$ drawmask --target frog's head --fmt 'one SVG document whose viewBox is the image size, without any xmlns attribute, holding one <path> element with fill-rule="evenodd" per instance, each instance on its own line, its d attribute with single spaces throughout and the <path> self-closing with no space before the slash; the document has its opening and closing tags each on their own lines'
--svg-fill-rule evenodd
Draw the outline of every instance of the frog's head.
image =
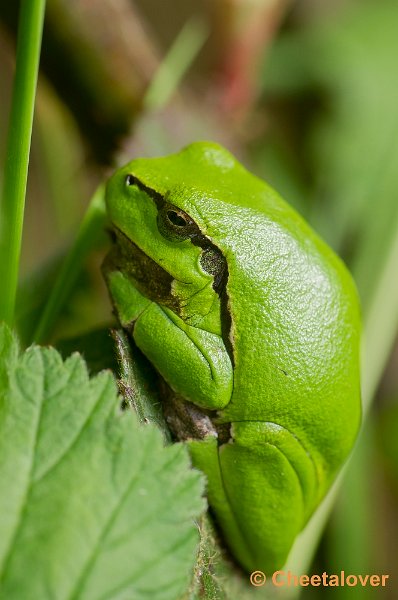
<svg viewBox="0 0 398 600">
<path fill-rule="evenodd" d="M 191 315 L 207 314 L 214 308 L 223 289 L 227 273 L 225 259 L 214 241 L 207 235 L 206 224 L 212 221 L 197 201 L 199 194 L 202 199 L 204 192 L 199 191 L 192 178 L 193 170 L 190 165 L 194 164 L 196 173 L 201 160 L 203 175 L 205 163 L 213 168 L 217 162 L 220 170 L 220 151 L 226 160 L 231 155 L 214 143 L 195 143 L 178 154 L 162 158 L 134 160 L 117 171 L 108 182 L 106 192 L 107 211 L 111 222 L 118 248 L 118 268 L 130 276 L 141 292 L 156 301 L 178 309 L 179 315 L 189 319 Z M 226 163 L 223 168 L 230 168 Z"/>
<path fill-rule="evenodd" d="M 133 239 L 140 234 L 135 224 L 150 228 L 146 235 L 153 236 L 157 227 L 167 240 L 179 242 L 188 239 L 194 240 L 201 234 L 206 236 L 209 222 L 213 221 L 214 200 L 220 204 L 232 193 L 236 198 L 237 184 L 234 178 L 243 169 L 229 152 L 217 144 L 210 142 L 195 142 L 178 153 L 158 158 L 140 158 L 132 161 L 117 171 L 108 181 L 106 196 L 108 213 L 113 223 L 125 232 L 129 239 Z M 156 223 L 152 222 L 156 215 Z M 134 228 L 130 226 L 134 220 Z"/>
</svg>

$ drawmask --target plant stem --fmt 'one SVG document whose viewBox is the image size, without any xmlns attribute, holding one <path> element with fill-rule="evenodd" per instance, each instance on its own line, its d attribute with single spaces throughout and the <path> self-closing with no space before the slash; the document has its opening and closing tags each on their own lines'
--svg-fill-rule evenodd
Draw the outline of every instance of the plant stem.
<svg viewBox="0 0 398 600">
<path fill-rule="evenodd" d="M 49 297 L 34 334 L 33 339 L 36 343 L 41 343 L 46 340 L 56 321 L 71 292 L 82 267 L 83 263 L 90 251 L 94 248 L 103 232 L 106 219 L 104 201 L 104 185 L 100 185 L 97 189 L 92 198 L 89 206 L 82 221 L 75 240 L 64 261 L 51 291 Z"/>
<path fill-rule="evenodd" d="M 35 99 L 45 7 L 45 0 L 22 0 L 20 8 L 15 75 L 4 174 L 2 201 L 0 207 L 0 279 L 2 286 L 0 297 L 0 319 L 12 325 L 14 320 L 15 304 L 21 248 L 26 189 Z"/>
</svg>

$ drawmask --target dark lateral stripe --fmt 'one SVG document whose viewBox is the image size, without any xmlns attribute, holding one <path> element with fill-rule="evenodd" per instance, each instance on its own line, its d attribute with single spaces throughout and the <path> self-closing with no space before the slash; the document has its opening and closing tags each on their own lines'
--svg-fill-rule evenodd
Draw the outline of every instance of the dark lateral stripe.
<svg viewBox="0 0 398 600">
<path fill-rule="evenodd" d="M 233 346 L 230 338 L 230 334 L 232 323 L 232 317 L 229 310 L 229 300 L 227 290 L 227 284 L 229 275 L 227 262 L 220 249 L 209 239 L 202 233 L 199 227 L 193 219 L 189 216 L 192 222 L 194 230 L 190 236 L 191 242 L 204 250 L 211 250 L 219 255 L 222 261 L 222 265 L 218 272 L 213 275 L 213 288 L 220 298 L 221 308 L 221 313 L 220 317 L 221 321 L 222 337 L 233 366 L 234 362 Z M 137 186 L 154 201 L 159 211 L 163 207 L 166 202 L 165 198 L 158 192 L 149 187 L 139 180 L 135 175 L 131 174 Z M 175 210 L 180 210 L 178 206 Z"/>
</svg>

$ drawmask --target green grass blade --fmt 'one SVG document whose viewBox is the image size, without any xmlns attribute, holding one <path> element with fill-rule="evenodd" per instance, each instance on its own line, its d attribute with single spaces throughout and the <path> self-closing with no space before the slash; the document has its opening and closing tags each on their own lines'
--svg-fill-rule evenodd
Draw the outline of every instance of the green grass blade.
<svg viewBox="0 0 398 600">
<path fill-rule="evenodd" d="M 62 308 L 66 302 L 72 290 L 74 284 L 81 270 L 82 265 L 89 252 L 96 246 L 99 237 L 103 235 L 104 225 L 106 220 L 104 202 L 104 186 L 100 185 L 97 189 L 92 199 L 83 219 L 75 240 L 64 262 L 53 287 L 46 305 L 34 334 L 33 339 L 36 343 L 41 343 L 47 339 L 57 319 Z"/>
<path fill-rule="evenodd" d="M 180 82 L 201 49 L 208 36 L 208 29 L 204 22 L 196 18 L 192 18 L 185 24 L 175 40 L 166 56 L 160 65 L 147 90 L 143 102 L 145 109 L 150 110 L 158 110 L 164 107 L 168 102 L 170 98 L 177 88 Z"/>
<path fill-rule="evenodd" d="M 19 269 L 27 178 L 35 98 L 46 0 L 22 0 L 20 10 L 15 76 L 4 175 L 2 200 L 0 208 L 0 280 L 2 284 L 2 291 L 0 295 L 0 319 L 10 324 L 14 321 L 15 303 Z"/>
</svg>

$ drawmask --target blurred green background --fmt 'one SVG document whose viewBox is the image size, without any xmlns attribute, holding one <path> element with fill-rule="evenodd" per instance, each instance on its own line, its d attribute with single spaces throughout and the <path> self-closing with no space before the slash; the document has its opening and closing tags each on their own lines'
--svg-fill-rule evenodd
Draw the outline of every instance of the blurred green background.
<svg viewBox="0 0 398 600">
<path fill-rule="evenodd" d="M 309 572 L 390 573 L 390 585 L 384 589 L 315 588 L 304 593 L 314 596 L 398 598 L 398 348 L 396 341 L 398 318 L 398 5 L 396 0 L 229 0 L 73 0 L 48 0 L 33 138 L 25 223 L 18 321 L 22 338 L 28 340 L 63 255 L 67 252 L 93 191 L 113 167 L 135 156 L 167 154 L 196 139 L 213 139 L 227 146 L 247 167 L 273 184 L 284 197 L 299 210 L 350 266 L 361 296 L 366 333 L 363 374 L 364 400 L 367 414 L 364 430 Z M 49 342 L 69 338 L 112 323 L 110 307 L 99 268 L 107 243 L 105 234 L 90 256 Z M 13 76 L 18 3 L 0 0 L 0 165 L 4 164 L 5 142 Z"/>
</svg>

